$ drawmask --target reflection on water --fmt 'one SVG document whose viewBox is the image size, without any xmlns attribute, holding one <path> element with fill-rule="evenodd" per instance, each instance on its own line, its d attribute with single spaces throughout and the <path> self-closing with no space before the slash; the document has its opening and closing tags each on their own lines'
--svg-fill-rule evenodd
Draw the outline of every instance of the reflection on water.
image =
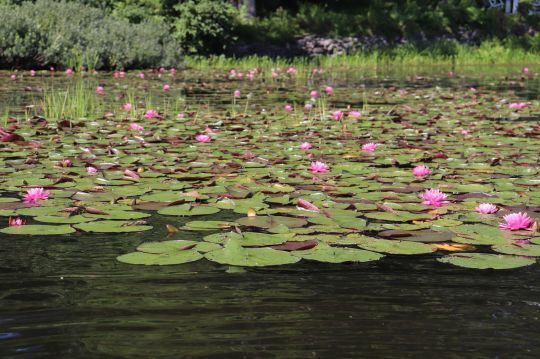
<svg viewBox="0 0 540 359">
<path fill-rule="evenodd" d="M 160 267 L 129 266 L 115 261 L 117 255 L 129 252 L 144 240 L 164 238 L 164 219 L 153 216 L 154 232 L 113 235 L 87 235 L 21 238 L 0 236 L 0 352 L 3 357 L 96 357 L 184 358 L 189 357 L 220 358 L 387 358 L 430 357 L 535 358 L 540 355 L 540 266 L 536 265 L 506 272 L 471 271 L 438 264 L 432 256 L 384 260 L 379 262 L 343 265 L 302 262 L 296 265 L 277 268 L 251 269 L 244 273 L 226 274 L 226 267 L 202 260 L 178 266 Z M 387 78 L 379 76 L 370 78 L 350 77 L 346 80 L 333 79 L 336 83 L 356 89 L 361 85 L 371 88 L 384 87 L 484 86 L 493 90 L 513 91 L 523 99 L 538 98 L 538 79 L 521 86 L 505 80 L 491 80 L 489 76 L 459 78 L 433 77 L 427 82 L 408 75 Z M 0 101 L 10 101 L 12 106 L 26 104 L 33 94 L 11 88 L 0 95 Z M 211 89 L 204 94 L 186 90 L 186 97 L 196 102 L 202 97 L 219 98 Z M 199 79 L 179 77 L 178 81 L 189 87 Z M 283 92 L 267 101 L 283 101 L 291 96 Z M 194 232 L 183 236 L 201 236 Z M 227 86 L 250 86 L 245 83 Z"/>
<path fill-rule="evenodd" d="M 387 260 L 368 264 L 339 265 L 303 263 L 287 267 L 249 270 L 245 273 L 227 274 L 223 266 L 204 261 L 162 268 L 124 265 L 115 261 L 116 255 L 128 252 L 149 236 L 160 239 L 164 233 L 107 235 L 50 238 L 12 239 L 2 238 L 0 278 L 1 283 L 0 349 L 4 357 L 23 352 L 37 356 L 132 357 L 207 357 L 218 358 L 255 357 L 259 358 L 354 357 L 417 357 L 426 352 L 444 357 L 505 357 L 509 356 L 533 357 L 538 353 L 540 270 L 538 266 L 496 273 L 463 270 L 438 264 L 430 256 Z"/>
</svg>

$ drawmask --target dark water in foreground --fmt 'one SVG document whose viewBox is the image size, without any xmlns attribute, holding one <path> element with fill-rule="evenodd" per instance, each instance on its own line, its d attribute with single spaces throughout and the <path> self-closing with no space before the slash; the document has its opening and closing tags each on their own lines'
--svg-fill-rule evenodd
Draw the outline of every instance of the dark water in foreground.
<svg viewBox="0 0 540 359">
<path fill-rule="evenodd" d="M 56 238 L 2 239 L 0 275 L 1 300 L 0 319 L 0 352 L 3 357 L 139 357 L 282 358 L 405 357 L 539 357 L 540 268 L 536 265 L 506 272 L 475 271 L 440 265 L 430 256 L 399 259 L 395 256 L 370 264 L 331 265 L 305 263 L 285 267 L 250 270 L 244 273 L 223 273 L 228 268 L 205 261 L 169 267 L 132 266 L 116 262 L 114 257 L 130 251 L 145 238 L 162 238 L 163 233 L 104 235 Z"/>
<path fill-rule="evenodd" d="M 436 262 L 437 253 L 421 257 L 389 256 L 377 262 L 345 265 L 306 262 L 277 268 L 250 269 L 242 273 L 226 273 L 227 268 L 205 260 L 176 266 L 162 267 L 131 266 L 117 262 L 116 256 L 130 252 L 143 241 L 164 239 L 165 220 L 153 214 L 151 223 L 157 230 L 141 233 L 105 235 L 81 235 L 15 238 L 0 234 L 0 357 L 105 358 L 460 358 L 540 358 L 540 268 L 538 264 L 511 271 L 478 271 L 462 269 Z M 421 84 L 428 86 L 458 86 L 463 89 L 481 84 L 492 90 L 499 84 L 472 78 Z M 537 99 L 540 88 L 537 79 L 526 88 L 505 84 L 505 91 L 514 91 L 522 99 Z M 31 96 L 19 90 L 0 93 L 0 103 L 7 99 L 19 105 L 26 103 Z M 378 78 L 371 87 L 391 85 L 392 81 L 381 82 Z M 200 237 L 210 232 L 184 234 Z M 405 87 L 415 87 L 414 83 L 401 83 Z"/>
</svg>

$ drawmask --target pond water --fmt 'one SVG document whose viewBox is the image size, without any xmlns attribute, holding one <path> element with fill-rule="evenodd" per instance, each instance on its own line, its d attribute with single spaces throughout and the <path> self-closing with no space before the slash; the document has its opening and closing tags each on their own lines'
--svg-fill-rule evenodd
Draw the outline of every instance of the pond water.
<svg viewBox="0 0 540 359">
<path fill-rule="evenodd" d="M 253 80 L 230 78 L 227 71 L 159 73 L 147 71 L 144 80 L 132 71 L 121 79 L 108 74 L 76 76 L 18 73 L 15 81 L 9 79 L 11 73 L 0 72 L 0 103 L 6 112 L 1 126 L 23 138 L 0 142 L 0 289 L 0 353 L 2 357 L 279 358 L 428 357 L 537 358 L 540 354 L 540 265 L 534 262 L 539 255 L 540 234 L 532 230 L 505 231 L 498 228 L 504 214 L 525 211 L 533 221 L 540 219 L 540 129 L 538 105 L 540 79 L 532 66 L 525 76 L 519 67 L 498 68 L 464 68 L 449 76 L 447 68 L 401 69 L 327 69 L 317 76 L 256 73 Z M 316 241 L 316 247 L 283 254 L 297 263 L 264 267 L 243 267 L 201 257 L 237 240 L 248 248 L 291 241 Z M 136 265 L 116 260 L 129 253 L 155 255 L 136 248 L 143 243 L 176 240 L 198 259 L 175 265 Z M 43 118 L 43 98 L 67 111 L 68 101 L 80 95 L 78 106 L 92 109 L 83 119 L 72 119 L 59 126 L 56 118 Z M 516 269 L 473 269 L 484 262 L 443 262 L 461 253 L 499 256 L 497 261 Z M 438 188 L 449 195 L 442 207 L 423 205 L 419 195 L 427 188 Z M 37 207 L 20 202 L 27 189 L 40 186 L 51 192 Z M 479 202 L 495 203 L 498 213 L 479 216 L 474 210 Z M 328 248 L 355 250 L 356 260 L 342 262 Z M 331 119 L 333 111 L 362 111 L 361 118 Z M 427 165 L 433 173 L 422 179 L 410 174 L 415 165 Z M 311 161 L 323 161 L 330 167 L 327 173 L 309 173 Z M 256 233 L 254 238 L 208 237 L 231 232 Z M 320 213 L 296 209 L 300 197 L 318 208 Z M 211 142 L 199 143 L 193 139 L 208 126 Z M 24 226 L 7 227 L 8 217 L 21 217 L 27 222 Z M 361 151 L 361 145 L 372 141 L 380 145 L 374 152 Z M 157 109 L 161 117 L 147 119 L 142 116 L 149 109 Z M 213 250 L 192 249 L 192 241 L 204 243 Z M 388 240 L 406 244 L 396 249 L 383 246 Z M 258 219 L 275 218 L 276 223 L 253 222 L 252 211 Z M 144 126 L 143 132 L 128 129 L 133 121 Z M 310 89 L 322 93 L 316 101 L 309 100 Z M 122 111 L 120 105 L 131 101 L 135 110 Z M 300 151 L 301 142 L 311 142 L 313 149 Z M 334 95 L 324 96 L 324 87 L 333 86 Z M 526 103 L 522 109 L 510 109 L 510 103 Z M 97 85 L 104 86 L 104 95 L 93 94 Z M 177 215 L 156 213 L 174 207 Z M 304 102 L 314 103 L 313 110 L 303 110 Z M 284 111 L 285 103 L 295 106 L 293 113 Z M 98 168 L 95 176 L 86 172 L 88 166 Z M 236 254 L 229 252 L 224 259 L 234 262 Z M 309 257 L 305 254 L 318 248 L 323 252 Z M 289 224 L 283 217 L 303 222 Z M 242 95 L 233 101 L 236 88 Z"/>
</svg>

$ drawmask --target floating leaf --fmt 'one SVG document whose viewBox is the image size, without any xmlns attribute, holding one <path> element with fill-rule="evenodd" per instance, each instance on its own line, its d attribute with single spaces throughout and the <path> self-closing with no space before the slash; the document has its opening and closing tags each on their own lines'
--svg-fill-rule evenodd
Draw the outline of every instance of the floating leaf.
<svg viewBox="0 0 540 359">
<path fill-rule="evenodd" d="M 362 241 L 356 244 L 360 247 L 364 249 L 379 252 L 391 254 L 396 254 L 409 255 L 430 253 L 435 251 L 434 248 L 426 244 L 408 241 L 388 240 L 373 238 L 367 238 Z"/>
<path fill-rule="evenodd" d="M 449 230 L 457 234 L 459 236 L 453 239 L 453 241 L 460 243 L 480 245 L 487 245 L 504 244 L 508 243 L 508 238 L 510 238 L 511 234 L 506 234 L 498 228 L 480 224 L 475 224 L 473 225 L 463 225 L 449 228 Z"/>
<path fill-rule="evenodd" d="M 171 241 L 153 242 L 146 242 L 138 246 L 137 249 L 138 251 L 147 253 L 156 254 L 161 254 L 165 253 L 185 250 L 189 249 L 193 249 L 200 252 L 207 252 L 213 250 L 219 249 L 222 247 L 214 243 L 201 242 L 185 240 L 169 240 Z"/>
<path fill-rule="evenodd" d="M 373 212 L 365 213 L 364 216 L 371 219 L 381 220 L 395 222 L 406 222 L 416 220 L 427 220 L 433 218 L 433 216 L 428 214 L 417 214 L 406 212 L 398 211 L 393 212 Z"/>
<path fill-rule="evenodd" d="M 536 262 L 534 259 L 519 257 L 508 255 L 495 254 L 477 253 L 461 253 L 457 254 L 453 254 L 437 259 L 439 261 L 443 263 L 447 263 L 462 267 L 476 269 L 511 269 L 530 265 Z"/>
<path fill-rule="evenodd" d="M 240 234 L 233 232 L 226 233 L 221 233 L 209 235 L 202 238 L 206 241 L 214 243 L 226 243 L 229 239 L 233 239 L 237 241 L 240 245 L 245 246 L 267 246 L 272 245 L 281 244 L 289 240 L 295 236 L 295 233 L 289 234 L 270 234 L 251 232 L 243 232 Z"/>
<path fill-rule="evenodd" d="M 306 240 L 304 241 L 288 241 L 283 243 L 283 244 L 271 246 L 272 249 L 288 251 L 300 251 L 309 249 L 313 248 L 318 245 L 318 242 L 314 240 Z"/>
<path fill-rule="evenodd" d="M 189 216 L 208 215 L 217 213 L 221 210 L 215 207 L 203 206 L 192 206 L 188 204 L 182 204 L 184 205 L 171 206 L 165 207 L 159 210 L 158 213 L 163 215 L 180 216 Z"/>
<path fill-rule="evenodd" d="M 474 246 L 466 244 L 450 243 L 436 243 L 431 245 L 434 248 L 438 250 L 448 251 L 452 252 L 456 252 L 471 251 L 476 249 Z"/>
<path fill-rule="evenodd" d="M 85 217 L 81 215 L 67 216 L 48 216 L 44 215 L 46 216 L 38 216 L 33 219 L 37 221 L 45 223 L 47 223 L 70 224 L 81 223 L 93 221 L 95 220 L 95 218 L 91 218 Z"/>
<path fill-rule="evenodd" d="M 230 228 L 230 227 L 235 224 L 233 222 L 219 221 L 190 221 L 192 222 L 187 222 L 183 228 L 182 226 L 182 229 L 191 230 L 206 230 L 225 229 Z"/>
<path fill-rule="evenodd" d="M 233 239 L 229 239 L 223 249 L 211 251 L 205 254 L 205 256 L 208 260 L 223 264 L 235 266 L 245 266 L 250 267 L 292 264 L 298 262 L 300 258 L 290 254 L 289 252 L 275 250 L 270 248 L 243 248 L 237 240 Z"/>
<path fill-rule="evenodd" d="M 134 252 L 119 256 L 117 260 L 123 263 L 139 265 L 170 265 L 181 264 L 196 261 L 204 257 L 203 255 L 197 251 L 193 250 L 186 250 L 184 251 L 170 252 L 159 254 L 154 254 L 139 252 Z"/>
<path fill-rule="evenodd" d="M 308 223 L 305 219 L 289 217 L 279 216 L 257 216 L 255 217 L 244 217 L 237 220 L 238 223 L 245 226 L 264 228 L 269 228 L 277 226 L 282 225 L 289 228 L 301 227 Z"/>
<path fill-rule="evenodd" d="M 21 226 L 13 226 L 1 229 L 0 232 L 7 234 L 24 235 L 57 235 L 73 233 L 76 231 L 68 225 L 23 225 Z"/>
<path fill-rule="evenodd" d="M 114 233 L 135 232 L 144 231 L 152 229 L 152 226 L 142 224 L 138 224 L 137 222 L 124 221 L 108 220 L 93 221 L 95 222 L 81 223 L 73 226 L 78 229 L 86 232 L 109 233 Z"/>
<path fill-rule="evenodd" d="M 295 255 L 304 259 L 313 260 L 321 262 L 332 263 L 355 262 L 364 262 L 373 261 L 381 259 L 385 255 L 365 250 L 349 248 L 337 248 L 321 244 L 316 247 L 308 250 L 292 252 Z"/>
<path fill-rule="evenodd" d="M 495 251 L 499 253 L 515 255 L 534 257 L 540 257 L 540 245 L 530 244 L 505 244 L 501 245 L 497 245 L 490 247 Z"/>
</svg>

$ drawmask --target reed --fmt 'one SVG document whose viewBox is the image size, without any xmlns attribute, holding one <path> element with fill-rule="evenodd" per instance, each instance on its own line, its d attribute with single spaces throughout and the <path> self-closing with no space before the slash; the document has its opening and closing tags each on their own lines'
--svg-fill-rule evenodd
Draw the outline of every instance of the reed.
<svg viewBox="0 0 540 359">
<path fill-rule="evenodd" d="M 93 89 L 96 87 L 89 85 L 88 81 L 81 80 L 77 80 L 72 84 L 68 85 L 65 89 L 60 90 L 51 86 L 43 92 L 43 96 L 39 105 L 44 115 L 48 119 L 54 119 L 58 120 L 63 119 L 75 120 L 76 119 L 87 118 L 96 114 L 101 110 L 102 106 L 96 97 Z"/>
</svg>

